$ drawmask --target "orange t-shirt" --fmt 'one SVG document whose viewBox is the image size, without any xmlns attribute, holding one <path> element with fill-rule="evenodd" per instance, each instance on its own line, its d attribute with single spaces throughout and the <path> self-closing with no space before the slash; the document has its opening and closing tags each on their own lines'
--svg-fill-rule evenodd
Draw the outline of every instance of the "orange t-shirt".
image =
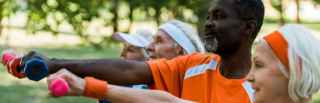
<svg viewBox="0 0 320 103">
<path fill-rule="evenodd" d="M 222 76 L 219 71 L 218 67 L 220 62 L 220 56 L 213 54 L 208 54 L 194 53 L 190 55 L 181 56 L 171 60 L 167 60 L 163 59 L 150 61 L 146 62 L 149 64 L 154 79 L 155 89 L 167 91 L 174 95 L 183 99 L 189 100 L 202 103 L 248 103 L 253 102 L 253 90 L 248 82 L 247 82 L 242 79 L 228 79 Z"/>
</svg>

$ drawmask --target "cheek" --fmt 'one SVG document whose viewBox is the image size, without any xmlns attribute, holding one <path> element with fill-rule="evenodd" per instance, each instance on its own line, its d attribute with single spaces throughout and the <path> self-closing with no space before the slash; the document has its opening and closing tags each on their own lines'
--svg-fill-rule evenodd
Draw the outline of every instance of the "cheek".
<svg viewBox="0 0 320 103">
<path fill-rule="evenodd" d="M 167 54 L 175 53 L 175 51 L 173 47 L 171 46 L 173 45 L 165 44 L 161 44 L 163 45 L 159 45 L 155 46 L 155 52 L 158 54 L 166 55 Z"/>
<path fill-rule="evenodd" d="M 272 100 L 282 95 L 287 95 L 287 81 L 277 75 L 278 71 L 275 69 L 265 69 L 267 70 L 260 71 L 260 72 L 256 74 L 256 85 L 258 86 L 260 90 L 257 94 L 256 98 L 258 99 L 256 100 L 268 101 Z"/>
<path fill-rule="evenodd" d="M 135 60 L 137 60 L 143 58 L 143 55 L 141 53 L 133 52 L 128 52 L 126 55 L 126 59 Z"/>
</svg>

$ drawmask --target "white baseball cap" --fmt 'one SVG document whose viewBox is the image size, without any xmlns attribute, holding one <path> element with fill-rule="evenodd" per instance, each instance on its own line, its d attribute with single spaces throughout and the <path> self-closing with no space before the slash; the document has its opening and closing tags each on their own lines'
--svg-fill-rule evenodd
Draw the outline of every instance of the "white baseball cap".
<svg viewBox="0 0 320 103">
<path fill-rule="evenodd" d="M 144 48 L 146 47 L 151 43 L 152 39 L 152 32 L 150 30 L 144 29 L 140 29 L 142 30 L 137 30 L 136 32 L 132 34 L 128 34 L 120 32 L 118 32 L 111 36 L 113 37 L 113 38 L 122 42 L 125 42 L 138 47 Z"/>
</svg>

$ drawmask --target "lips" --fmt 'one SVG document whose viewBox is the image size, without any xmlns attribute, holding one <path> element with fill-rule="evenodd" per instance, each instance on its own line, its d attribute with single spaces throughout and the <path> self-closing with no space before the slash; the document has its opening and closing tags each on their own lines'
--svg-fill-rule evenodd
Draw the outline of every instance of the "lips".
<svg viewBox="0 0 320 103">
<path fill-rule="evenodd" d="M 208 31 L 210 32 L 205 32 L 205 33 L 202 38 L 205 40 L 212 40 L 217 37 L 215 36 L 216 34 L 216 32 L 214 32 Z"/>
<path fill-rule="evenodd" d="M 255 92 L 261 91 L 260 90 L 260 88 L 256 87 L 258 86 L 253 83 L 251 83 L 252 88 L 256 91 Z"/>
</svg>

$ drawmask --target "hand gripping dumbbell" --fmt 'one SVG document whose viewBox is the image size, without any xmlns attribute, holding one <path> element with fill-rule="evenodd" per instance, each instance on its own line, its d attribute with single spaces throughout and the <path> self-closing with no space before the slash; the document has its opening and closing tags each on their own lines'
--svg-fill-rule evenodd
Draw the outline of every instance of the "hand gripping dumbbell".
<svg viewBox="0 0 320 103">
<path fill-rule="evenodd" d="M 69 89 L 70 89 L 68 84 L 65 80 L 61 78 L 58 78 L 54 80 L 49 84 L 49 88 L 48 88 L 50 92 L 51 92 L 53 96 L 58 96 L 56 97 L 60 96 L 64 96 L 68 93 Z"/>
<path fill-rule="evenodd" d="M 49 69 L 48 71 L 48 66 L 44 60 L 39 56 L 34 56 L 30 58 L 26 59 L 27 58 L 20 57 L 11 52 L 4 52 L 2 56 L 2 63 L 7 66 L 8 71 L 15 76 L 19 78 L 22 78 L 26 76 L 29 79 L 34 81 L 38 81 L 44 78 L 48 75 Z"/>
</svg>

